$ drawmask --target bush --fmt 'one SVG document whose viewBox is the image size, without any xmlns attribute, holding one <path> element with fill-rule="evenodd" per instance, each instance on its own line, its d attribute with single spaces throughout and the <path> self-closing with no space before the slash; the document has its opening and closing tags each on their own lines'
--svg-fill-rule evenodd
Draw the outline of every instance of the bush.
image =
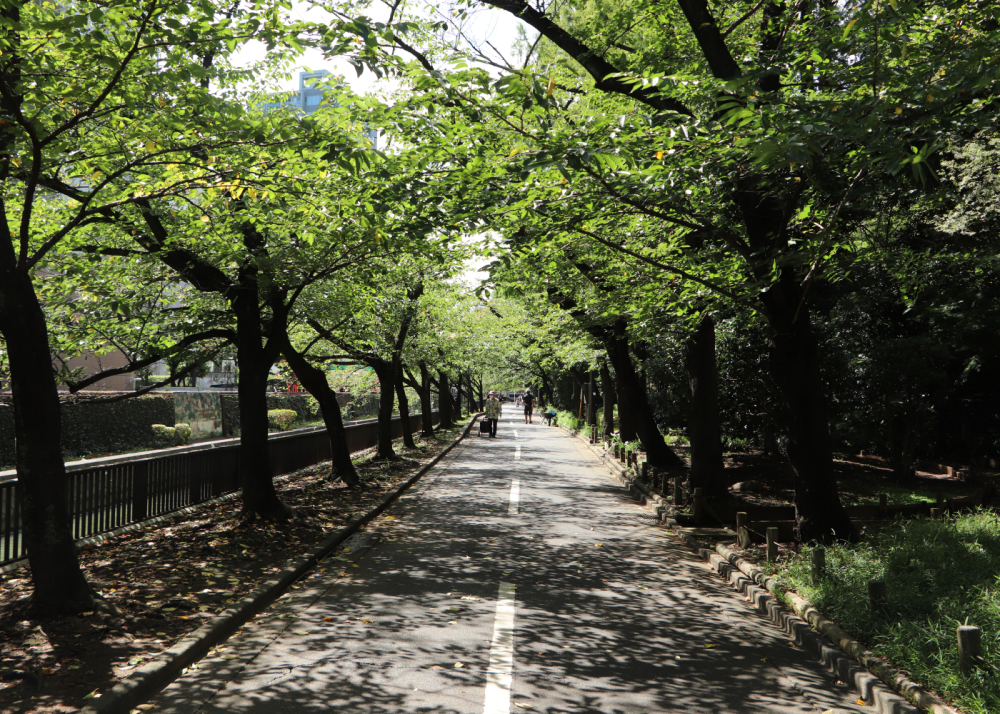
<svg viewBox="0 0 1000 714">
<path fill-rule="evenodd" d="M 155 440 L 155 445 L 159 448 L 167 448 L 177 445 L 177 436 L 175 428 L 160 424 L 153 424 L 151 428 L 154 434 Z"/>
<path fill-rule="evenodd" d="M 117 453 L 157 448 L 157 441 L 152 428 L 153 424 L 173 424 L 175 419 L 174 398 L 172 394 L 136 396 L 118 402 L 79 401 L 63 404 L 61 409 L 63 457 L 68 460 L 100 454 Z M 5 406 L 0 406 L 0 468 L 13 468 L 15 459 L 12 397 L 5 396 L 0 399 Z"/>
<path fill-rule="evenodd" d="M 268 422 L 270 430 L 283 431 L 289 429 L 296 420 L 298 416 L 295 410 L 287 409 L 273 409 L 268 411 Z"/>
<path fill-rule="evenodd" d="M 192 430 L 189 424 L 185 423 L 178 423 L 174 426 L 176 438 L 176 443 L 179 445 L 186 445 L 191 441 Z"/>
<path fill-rule="evenodd" d="M 779 567 L 781 579 L 810 600 L 819 610 L 892 662 L 910 673 L 914 679 L 951 699 L 972 714 L 1000 712 L 1000 676 L 992 667 L 1000 666 L 1000 594 L 996 585 L 1000 576 L 1000 515 L 986 511 L 946 519 L 917 519 L 893 523 L 867 542 L 856 545 L 840 544 L 827 548 L 827 577 L 812 585 L 809 549 Z M 959 671 L 955 628 L 962 623 L 981 627 L 986 665 L 965 676 Z M 869 579 L 885 579 L 889 604 L 885 615 L 871 613 L 864 595 Z"/>
</svg>

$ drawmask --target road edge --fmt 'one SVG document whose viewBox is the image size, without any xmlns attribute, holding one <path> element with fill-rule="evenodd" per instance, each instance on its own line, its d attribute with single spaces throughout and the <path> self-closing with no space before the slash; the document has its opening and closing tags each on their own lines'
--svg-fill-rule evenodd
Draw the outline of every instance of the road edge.
<svg viewBox="0 0 1000 714">
<path fill-rule="evenodd" d="M 918 684 L 905 677 L 865 648 L 862 644 L 820 613 L 809 601 L 795 593 L 784 593 L 792 607 L 774 592 L 780 591 L 777 581 L 721 544 L 711 549 L 689 534 L 673 517 L 674 507 L 664 498 L 649 491 L 642 482 L 585 436 L 564 427 L 558 427 L 569 436 L 580 439 L 642 505 L 647 505 L 670 531 L 692 549 L 736 590 L 775 625 L 791 633 L 803 628 L 821 635 L 834 646 L 835 652 L 820 652 L 821 659 L 846 679 L 852 679 L 852 685 L 879 714 L 902 714 L 900 704 L 936 714 L 959 714 L 956 710 Z M 850 668 L 837 659 L 845 660 L 855 667 L 859 665 L 869 677 L 848 676 Z"/>
<path fill-rule="evenodd" d="M 480 414 L 471 417 L 461 434 L 416 473 L 382 498 L 372 509 L 326 538 L 293 562 L 274 578 L 260 586 L 235 605 L 184 637 L 168 649 L 78 711 L 82 714 L 126 714 L 175 680 L 186 667 L 204 657 L 210 649 L 234 634 L 239 628 L 268 606 L 291 585 L 315 567 L 318 563 L 363 526 L 376 517 L 417 482 L 466 437 Z"/>
</svg>

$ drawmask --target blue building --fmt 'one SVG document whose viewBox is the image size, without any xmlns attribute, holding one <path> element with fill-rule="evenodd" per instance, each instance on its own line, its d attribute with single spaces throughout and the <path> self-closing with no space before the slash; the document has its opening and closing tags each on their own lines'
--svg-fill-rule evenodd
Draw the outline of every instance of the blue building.
<svg viewBox="0 0 1000 714">
<path fill-rule="evenodd" d="M 336 100 L 331 98 L 324 104 L 325 90 L 321 87 L 316 86 L 318 81 L 331 75 L 330 70 L 319 70 L 310 72 L 304 71 L 299 73 L 299 86 L 298 91 L 292 93 L 285 102 L 268 102 L 261 105 L 265 113 L 279 109 L 292 109 L 307 114 L 311 114 L 326 106 L 336 106 Z M 365 130 L 365 134 L 372 143 L 372 148 L 377 148 L 377 132 L 373 130 Z"/>
</svg>

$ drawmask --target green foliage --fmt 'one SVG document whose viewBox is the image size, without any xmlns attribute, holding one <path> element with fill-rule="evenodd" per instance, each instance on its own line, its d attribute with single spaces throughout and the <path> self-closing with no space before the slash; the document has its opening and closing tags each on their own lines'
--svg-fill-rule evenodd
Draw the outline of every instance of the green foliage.
<svg viewBox="0 0 1000 714">
<path fill-rule="evenodd" d="M 161 424 L 154 424 L 151 426 L 155 439 L 156 445 L 160 448 L 166 448 L 178 445 L 178 435 L 175 428 Z"/>
<path fill-rule="evenodd" d="M 297 419 L 297 414 L 294 410 L 288 409 L 270 409 L 267 413 L 269 429 L 276 431 L 284 431 L 290 429 Z"/>
<path fill-rule="evenodd" d="M 955 628 L 967 624 L 982 628 L 984 655 L 990 666 L 1000 666 L 1000 593 L 1000 515 L 987 510 L 946 520 L 919 519 L 899 522 L 881 531 L 868 542 L 853 546 L 842 544 L 827 548 L 828 577 L 813 586 L 810 575 L 810 558 L 808 549 L 779 566 L 780 578 L 814 603 L 825 614 L 923 684 L 949 698 L 972 714 L 987 714 L 1000 710 L 1000 675 L 988 666 L 968 676 L 959 672 Z M 889 606 L 886 615 L 871 614 L 865 596 L 868 580 L 879 578 L 886 580 Z"/>
<path fill-rule="evenodd" d="M 185 423 L 176 423 L 174 427 L 177 445 L 185 445 L 190 442 L 192 434 L 192 430 L 189 424 Z"/>
<path fill-rule="evenodd" d="M 63 404 L 61 410 L 63 456 L 69 460 L 101 454 L 110 454 L 156 448 L 156 438 L 152 429 L 153 424 L 174 423 L 175 415 L 173 397 L 168 394 L 137 397 L 115 402 L 84 401 Z M 8 397 L 0 399 L 6 406 L 0 406 L 0 437 L 8 433 L 11 438 L 0 438 L 0 468 L 13 468 L 15 461 L 15 443 L 13 425 L 13 410 Z"/>
</svg>

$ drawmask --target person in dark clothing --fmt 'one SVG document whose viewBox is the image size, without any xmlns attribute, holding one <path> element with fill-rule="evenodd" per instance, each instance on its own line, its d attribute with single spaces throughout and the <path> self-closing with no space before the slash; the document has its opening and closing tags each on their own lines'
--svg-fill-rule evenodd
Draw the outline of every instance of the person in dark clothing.
<svg viewBox="0 0 1000 714">
<path fill-rule="evenodd" d="M 530 390 L 531 389 L 525 391 L 523 398 L 525 421 L 525 423 L 533 423 L 532 420 L 533 407 L 535 399 Z"/>
</svg>

